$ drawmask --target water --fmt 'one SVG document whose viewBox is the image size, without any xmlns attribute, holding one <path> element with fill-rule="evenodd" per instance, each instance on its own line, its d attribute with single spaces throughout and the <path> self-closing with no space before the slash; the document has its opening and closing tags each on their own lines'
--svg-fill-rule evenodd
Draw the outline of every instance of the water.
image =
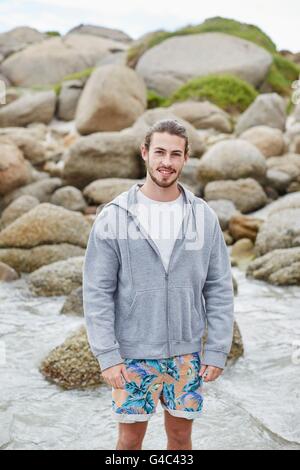
<svg viewBox="0 0 300 470">
<path fill-rule="evenodd" d="M 300 449 L 300 365 L 291 359 L 295 343 L 300 341 L 300 287 L 275 287 L 259 281 L 246 279 L 244 273 L 237 268 L 232 268 L 239 285 L 239 294 L 235 299 L 235 313 L 244 339 L 245 355 L 232 367 L 228 368 L 216 382 L 204 385 L 205 404 L 202 418 L 193 421 L 193 449 Z M 62 391 L 58 386 L 48 383 L 38 371 L 39 362 L 56 346 L 62 343 L 66 337 L 84 323 L 84 319 L 58 314 L 65 298 L 61 296 L 52 298 L 32 296 L 26 284 L 27 273 L 13 283 L 0 283 L 0 316 L 1 320 L 0 343 L 2 354 L 0 358 L 0 423 L 0 449 L 51 449 L 115 449 L 117 437 L 117 424 L 110 419 L 111 391 L 105 384 L 93 390 L 81 391 Z M 163 424 L 163 411 L 159 403 L 156 415 L 150 420 L 144 442 L 143 449 L 163 449 L 167 446 Z M 6 352 L 6 363 L 4 364 L 4 345 Z"/>
</svg>

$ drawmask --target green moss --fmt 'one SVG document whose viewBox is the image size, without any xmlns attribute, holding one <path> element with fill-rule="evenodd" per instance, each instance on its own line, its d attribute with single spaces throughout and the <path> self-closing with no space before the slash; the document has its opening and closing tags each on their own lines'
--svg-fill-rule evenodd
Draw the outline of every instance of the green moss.
<svg viewBox="0 0 300 470">
<path fill-rule="evenodd" d="M 46 34 L 51 37 L 61 36 L 61 34 L 57 31 L 46 31 Z"/>
<path fill-rule="evenodd" d="M 276 46 L 268 35 L 265 34 L 261 29 L 254 25 L 250 24 L 242 23 L 232 19 L 220 17 L 214 17 L 206 20 L 202 23 L 198 25 L 189 25 L 172 32 L 158 32 L 147 39 L 144 43 L 129 49 L 127 57 L 127 63 L 131 66 L 135 66 L 141 56 L 145 51 L 171 37 L 183 35 L 197 34 L 209 32 L 220 32 L 239 37 L 246 40 L 253 42 L 266 49 L 271 53 L 276 52 Z"/>
<path fill-rule="evenodd" d="M 225 74 L 219 75 L 214 74 L 192 79 L 181 87 L 165 101 L 165 105 L 168 106 L 178 101 L 193 100 L 199 101 L 208 100 L 215 104 L 224 110 L 231 113 L 242 112 L 254 101 L 258 94 L 254 87 L 246 82 L 230 74 Z"/>
<path fill-rule="evenodd" d="M 162 107 L 165 106 L 166 100 L 167 99 L 163 97 L 155 92 L 155 91 L 147 89 L 147 108 L 150 109 L 158 107 Z"/>
<path fill-rule="evenodd" d="M 290 96 L 293 91 L 291 87 L 292 83 L 299 78 L 300 72 L 300 67 L 295 63 L 276 53 L 273 56 L 273 63 L 269 71 L 266 81 L 272 90 L 284 96 Z"/>
<path fill-rule="evenodd" d="M 52 88 L 55 92 L 58 97 L 59 95 L 61 90 L 62 84 L 64 81 L 78 80 L 89 77 L 95 69 L 94 67 L 90 67 L 90 68 L 83 69 L 82 71 L 76 72 L 68 75 L 63 78 L 62 81 L 57 83 L 52 86 Z"/>
</svg>

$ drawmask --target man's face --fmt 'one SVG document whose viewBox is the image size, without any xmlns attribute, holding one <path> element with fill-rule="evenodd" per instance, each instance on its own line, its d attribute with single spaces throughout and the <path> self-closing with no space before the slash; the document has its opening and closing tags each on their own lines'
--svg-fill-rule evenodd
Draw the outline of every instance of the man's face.
<svg viewBox="0 0 300 470">
<path fill-rule="evenodd" d="M 185 145 L 185 139 L 176 135 L 172 135 L 166 132 L 161 133 L 155 132 L 152 136 L 149 151 L 142 144 L 141 149 L 142 155 L 148 172 L 152 180 L 160 187 L 170 187 L 179 177 L 184 165 L 188 158 L 188 154 L 184 155 Z"/>
</svg>

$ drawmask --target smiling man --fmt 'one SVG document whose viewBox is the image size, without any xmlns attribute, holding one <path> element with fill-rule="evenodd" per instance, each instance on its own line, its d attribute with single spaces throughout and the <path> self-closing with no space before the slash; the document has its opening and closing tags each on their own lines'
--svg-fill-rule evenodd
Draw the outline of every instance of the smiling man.
<svg viewBox="0 0 300 470">
<path fill-rule="evenodd" d="M 83 276 L 83 301 L 89 341 L 92 351 L 99 361 L 103 378 L 112 388 L 112 416 L 119 424 L 119 437 L 116 449 L 141 449 L 148 422 L 156 411 L 158 400 L 164 410 L 165 426 L 168 441 L 167 449 L 192 449 L 192 424 L 194 419 L 202 417 L 203 401 L 203 383 L 216 380 L 223 373 L 233 337 L 233 291 L 230 261 L 223 235 L 216 214 L 203 199 L 194 195 L 178 179 L 189 157 L 189 144 L 186 129 L 176 120 L 161 120 L 149 129 L 141 146 L 141 154 L 147 170 L 145 183 L 137 183 L 105 205 L 93 224 L 86 251 Z M 202 339 L 207 326 L 207 340 L 203 349 Z"/>
</svg>

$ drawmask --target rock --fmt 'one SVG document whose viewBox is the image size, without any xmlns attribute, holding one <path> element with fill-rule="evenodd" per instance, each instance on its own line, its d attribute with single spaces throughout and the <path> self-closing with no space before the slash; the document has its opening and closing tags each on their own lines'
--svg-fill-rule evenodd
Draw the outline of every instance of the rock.
<svg viewBox="0 0 300 470">
<path fill-rule="evenodd" d="M 82 287 L 78 287 L 71 292 L 67 298 L 62 308 L 60 313 L 63 314 L 68 314 L 80 316 L 84 316 L 83 301 Z"/>
<path fill-rule="evenodd" d="M 83 86 L 81 80 L 71 80 L 63 82 L 59 96 L 58 103 L 58 108 L 57 113 L 58 119 L 66 121 L 70 121 L 75 119 L 76 110 L 80 96 L 82 92 Z"/>
<path fill-rule="evenodd" d="M 230 115 L 214 104 L 207 101 L 200 102 L 194 101 L 177 102 L 169 107 L 170 111 L 187 121 L 197 129 L 207 129 L 212 128 L 218 131 L 226 133 L 232 132 L 232 124 Z"/>
<path fill-rule="evenodd" d="M 191 188 L 195 195 L 196 194 L 202 195 L 203 193 L 204 186 L 199 181 L 198 182 L 196 177 L 197 171 L 198 168 L 200 163 L 200 159 L 198 158 L 189 157 L 187 161 L 184 165 L 180 175 L 179 177 L 179 181 L 186 185 L 187 185 Z"/>
<path fill-rule="evenodd" d="M 21 196 L 15 200 L 5 209 L 1 215 L 0 224 L 0 228 L 1 230 L 13 222 L 25 213 L 29 211 L 40 203 L 38 199 L 32 196 L 28 195 L 23 195 L 25 196 Z"/>
<path fill-rule="evenodd" d="M 223 180 L 229 179 L 234 180 L 250 177 L 264 183 L 267 166 L 265 158 L 257 148 L 252 144 L 240 139 L 233 139 L 214 144 L 203 156 L 198 169 L 197 177 L 199 181 L 206 183 L 210 181 Z"/>
<path fill-rule="evenodd" d="M 112 177 L 119 178 L 139 178 L 142 173 L 142 158 L 137 143 L 136 136 L 119 132 L 103 132 L 99 133 L 95 133 L 89 136 L 79 138 L 70 148 L 66 159 L 63 171 L 63 177 L 67 184 L 75 186 L 81 189 L 91 182 L 100 178 L 108 178 Z"/>
<path fill-rule="evenodd" d="M 38 122 L 48 124 L 52 119 L 54 115 L 56 103 L 56 97 L 55 92 L 51 90 L 52 91 L 39 92 L 35 92 L 24 96 L 1 108 L 0 109 L 0 127 L 21 126 L 25 126 L 31 123 Z"/>
<path fill-rule="evenodd" d="M 263 255 L 273 250 L 284 248 L 291 248 L 296 246 L 300 246 L 300 208 L 285 208 L 271 213 L 262 225 L 259 231 L 256 239 L 255 250 L 256 255 L 259 256 Z"/>
<path fill-rule="evenodd" d="M 62 180 L 59 178 L 49 178 L 47 177 L 21 187 L 8 193 L 3 199 L 2 204 L 3 208 L 7 207 L 9 204 L 21 196 L 26 195 L 30 195 L 37 198 L 41 202 L 49 202 L 52 194 L 56 189 L 62 186 Z"/>
<path fill-rule="evenodd" d="M 22 153 L 14 143 L 8 139 L 2 137 L 0 140 L 0 195 L 4 195 L 25 184 L 30 180 L 30 171 L 26 161 L 25 160 Z"/>
<path fill-rule="evenodd" d="M 57 206 L 47 203 L 41 203 L 20 217 L 0 232 L 0 247 L 6 248 L 10 247 L 31 248 L 39 245 L 53 243 L 68 243 L 82 247 L 86 247 L 87 242 L 90 230 L 90 224 L 87 222 L 82 214 Z"/>
<path fill-rule="evenodd" d="M 265 93 L 258 96 L 255 100 L 239 118 L 236 127 L 236 134 L 239 135 L 251 127 L 264 125 L 273 128 L 279 129 L 283 131 L 285 130 L 286 113 L 285 109 L 286 107 L 284 99 L 276 93 Z"/>
<path fill-rule="evenodd" d="M 219 222 L 221 226 L 222 230 L 226 230 L 228 227 L 230 219 L 237 213 L 239 214 L 233 202 L 229 200 L 223 199 L 219 199 L 221 200 L 214 200 L 208 201 L 208 205 L 215 211 L 218 217 Z"/>
<path fill-rule="evenodd" d="M 41 267 L 57 261 L 65 260 L 72 257 L 83 256 L 85 255 L 85 248 L 76 245 L 65 243 L 60 243 L 56 244 L 47 244 L 41 245 L 31 248 L 0 248 L 0 260 L 16 270 L 18 272 L 30 273 Z"/>
<path fill-rule="evenodd" d="M 168 96 L 191 78 L 205 76 L 210 74 L 231 73 L 247 81 L 255 86 L 261 84 L 266 76 L 272 61 L 272 56 L 264 49 L 249 41 L 234 36 L 216 32 L 208 32 L 204 34 L 179 35 L 167 39 L 146 51 L 139 60 L 135 70 L 144 78 L 148 88 L 152 89 L 163 96 Z"/>
<path fill-rule="evenodd" d="M 67 390 L 76 389 L 82 389 L 97 386 L 104 382 L 101 376 L 101 372 L 99 364 L 97 360 L 90 350 L 89 344 L 86 331 L 84 327 L 80 327 L 80 329 L 68 337 L 62 345 L 55 348 L 41 363 L 39 370 L 47 380 Z"/>
<path fill-rule="evenodd" d="M 22 152 L 25 158 L 35 165 L 42 163 L 46 160 L 46 147 L 39 134 L 38 130 L 28 128 L 12 127 L 0 129 L 0 140 L 2 135 L 10 139 Z"/>
<path fill-rule="evenodd" d="M 28 286 L 33 294 L 39 296 L 53 296 L 66 295 L 71 293 L 73 289 L 80 287 L 82 284 L 82 272 L 84 257 L 82 256 L 78 256 L 55 262 L 37 269 L 28 275 Z"/>
<path fill-rule="evenodd" d="M 252 277 L 256 279 L 263 280 L 272 284 L 279 285 L 300 285 L 300 247 L 292 247 L 294 248 L 281 249 L 277 249 L 258 258 L 251 262 L 247 270 L 247 276 Z"/>
<path fill-rule="evenodd" d="M 135 184 L 143 180 L 136 179 L 136 180 L 124 178 L 102 178 L 91 183 L 83 189 L 83 194 L 86 199 L 91 203 L 97 204 L 108 203 L 123 192 L 126 191 Z"/>
<path fill-rule="evenodd" d="M 64 186 L 64 187 L 57 189 L 52 195 L 50 199 L 50 203 L 60 206 L 72 211 L 79 211 L 83 212 L 87 206 L 84 198 L 80 190 L 72 186 Z"/>
<path fill-rule="evenodd" d="M 270 215 L 279 211 L 287 209 L 294 208 L 300 209 L 300 193 L 296 193 L 294 194 L 288 194 L 283 196 L 277 200 L 272 202 L 266 206 L 262 209 L 251 213 L 251 217 L 257 217 L 265 221 Z"/>
<path fill-rule="evenodd" d="M 235 205 L 237 209 L 243 213 L 247 213 L 264 206 L 267 202 L 267 197 L 263 189 L 259 184 L 259 183 L 251 178 L 245 178 L 245 179 L 221 181 L 215 181 L 211 182 L 206 185 L 204 194 L 206 201 L 222 199 L 227 199 L 232 201 Z"/>
<path fill-rule="evenodd" d="M 191 149 L 190 157 L 198 158 L 202 156 L 205 150 L 203 139 L 193 126 L 189 123 L 175 114 L 168 108 L 156 108 L 147 110 L 144 114 L 137 119 L 135 123 L 132 127 L 122 131 L 123 134 L 133 134 L 136 139 L 136 144 L 140 153 L 140 146 L 143 141 L 148 129 L 158 121 L 168 119 L 175 119 L 186 128 L 187 133 Z"/>
<path fill-rule="evenodd" d="M 232 246 L 231 255 L 233 259 L 236 264 L 241 270 L 245 270 L 249 264 L 255 257 L 254 249 L 254 245 L 252 241 L 247 238 L 244 238 L 240 239 Z"/>
<path fill-rule="evenodd" d="M 244 349 L 242 337 L 240 330 L 236 321 L 234 322 L 233 339 L 231 349 L 231 350 L 228 356 L 228 361 L 236 361 L 240 356 L 241 358 L 244 354 Z"/>
<path fill-rule="evenodd" d="M 233 215 L 229 222 L 229 231 L 232 236 L 234 240 L 247 239 L 254 241 L 256 240 L 257 234 L 263 222 L 262 219 L 246 216 L 240 215 Z"/>
<path fill-rule="evenodd" d="M 127 46 L 123 43 L 89 35 L 79 34 L 69 34 L 63 37 L 54 37 L 45 40 L 38 44 L 32 45 L 6 59 L 1 65 L 0 71 L 16 86 L 31 87 L 37 85 L 53 85 L 59 82 L 67 76 L 76 72 L 95 66 L 101 59 L 115 51 L 127 50 Z"/>
<path fill-rule="evenodd" d="M 105 38 L 116 41 L 123 42 L 127 44 L 132 42 L 132 38 L 126 33 L 120 30 L 106 27 L 102 26 L 85 24 L 80 24 L 70 30 L 67 34 L 84 34 L 102 37 Z"/>
<path fill-rule="evenodd" d="M 76 112 L 76 127 L 78 132 L 84 135 L 100 131 L 116 131 L 130 127 L 145 110 L 147 105 L 147 91 L 144 83 L 141 77 L 133 70 L 128 67 L 121 65 L 105 65 L 97 68 L 89 78 L 81 95 Z"/>
<path fill-rule="evenodd" d="M 267 178 L 270 184 L 278 191 L 283 192 L 287 190 L 292 182 L 300 181 L 300 155 L 296 154 L 287 154 L 282 156 L 269 158 L 267 162 Z"/>
<path fill-rule="evenodd" d="M 295 147 L 295 153 L 300 154 L 300 136 L 297 136 L 295 139 L 295 143 L 294 141 Z"/>
<path fill-rule="evenodd" d="M 258 126 L 252 127 L 247 130 L 240 135 L 240 139 L 246 140 L 257 147 L 260 151 L 265 157 L 278 156 L 283 154 L 285 149 L 285 144 L 283 134 L 281 130 L 261 125 L 263 126 Z"/>
<path fill-rule="evenodd" d="M 27 47 L 28 45 L 40 42 L 46 38 L 46 35 L 33 28 L 23 26 L 19 27 L 16 27 L 4 33 L 0 33 L 0 53 L 4 58 Z"/>
<path fill-rule="evenodd" d="M 0 282 L 10 282 L 18 279 L 19 277 L 18 273 L 12 268 L 8 265 L 0 261 Z"/>
</svg>

